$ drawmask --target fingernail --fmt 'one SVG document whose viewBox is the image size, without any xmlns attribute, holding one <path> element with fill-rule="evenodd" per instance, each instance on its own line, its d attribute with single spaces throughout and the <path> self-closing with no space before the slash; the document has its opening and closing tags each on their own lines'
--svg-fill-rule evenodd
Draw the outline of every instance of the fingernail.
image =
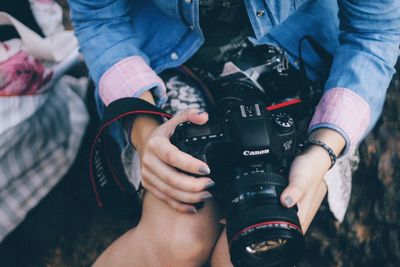
<svg viewBox="0 0 400 267">
<path fill-rule="evenodd" d="M 205 111 L 201 111 L 197 112 L 197 115 L 201 115 L 205 113 Z"/>
<path fill-rule="evenodd" d="M 211 180 L 205 185 L 205 189 L 212 187 L 216 184 L 215 183 L 213 180 Z"/>
<path fill-rule="evenodd" d="M 293 204 L 293 201 L 291 197 L 290 196 L 286 196 L 284 199 L 284 203 L 286 207 L 290 208 Z"/>
<path fill-rule="evenodd" d="M 211 193 L 208 192 L 204 194 L 201 198 L 204 202 L 205 201 L 211 199 L 213 197 Z"/>
<path fill-rule="evenodd" d="M 201 166 L 199 169 L 199 173 L 206 175 L 210 173 L 210 171 L 209 167 L 205 166 Z"/>
<path fill-rule="evenodd" d="M 190 207 L 189 209 L 188 207 L 188 212 L 193 214 L 197 213 L 197 209 L 194 207 Z"/>
</svg>

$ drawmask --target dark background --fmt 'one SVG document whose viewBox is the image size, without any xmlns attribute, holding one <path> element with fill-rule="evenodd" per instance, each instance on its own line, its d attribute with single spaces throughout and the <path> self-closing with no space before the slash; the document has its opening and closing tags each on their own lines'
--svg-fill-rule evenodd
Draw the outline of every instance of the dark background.
<svg viewBox="0 0 400 267">
<path fill-rule="evenodd" d="M 307 253 L 300 267 L 315 266 L 388 266 L 400 266 L 400 120 L 400 75 L 396 74 L 392 82 L 388 94 L 383 114 L 375 128 L 360 146 L 360 165 L 353 177 L 353 187 L 350 205 L 343 224 L 336 223 L 325 201 L 307 233 Z M 22 267 L 27 266 L 89 266 L 110 243 L 127 230 L 133 226 L 135 214 L 110 214 L 96 207 L 89 183 L 87 166 L 89 145 L 97 124 L 96 120 L 92 119 L 78 157 L 72 169 L 49 195 L 33 210 L 29 214 L 26 220 L 0 244 L 0 266 Z M 73 70 L 72 74 L 78 76 L 86 74 L 86 70 L 81 67 Z M 94 118 L 93 101 L 90 96 L 88 107 Z M 66 1 L 60 0 L 60 4 L 67 10 Z M 65 11 L 65 22 L 68 26 L 68 13 Z M 94 88 L 91 88 L 89 93 L 91 97 Z"/>
</svg>

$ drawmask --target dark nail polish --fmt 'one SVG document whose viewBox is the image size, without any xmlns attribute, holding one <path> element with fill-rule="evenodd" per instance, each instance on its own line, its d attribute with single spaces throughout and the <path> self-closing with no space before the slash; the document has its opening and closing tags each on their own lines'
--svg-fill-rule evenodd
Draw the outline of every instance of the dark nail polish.
<svg viewBox="0 0 400 267">
<path fill-rule="evenodd" d="M 287 207 L 291 207 L 293 205 L 293 201 L 291 197 L 290 196 L 286 196 L 284 199 L 285 206 Z"/>
<path fill-rule="evenodd" d="M 202 196 L 202 200 L 205 201 L 211 199 L 213 197 L 211 193 L 207 193 Z"/>
<path fill-rule="evenodd" d="M 199 169 L 199 173 L 206 175 L 210 173 L 210 169 L 206 166 L 201 166 Z"/>
<path fill-rule="evenodd" d="M 215 183 L 213 180 L 211 180 L 205 185 L 205 189 L 212 187 L 216 184 Z"/>
<path fill-rule="evenodd" d="M 197 209 L 194 207 L 190 207 L 189 209 L 188 207 L 188 212 L 193 214 L 197 213 Z"/>
</svg>

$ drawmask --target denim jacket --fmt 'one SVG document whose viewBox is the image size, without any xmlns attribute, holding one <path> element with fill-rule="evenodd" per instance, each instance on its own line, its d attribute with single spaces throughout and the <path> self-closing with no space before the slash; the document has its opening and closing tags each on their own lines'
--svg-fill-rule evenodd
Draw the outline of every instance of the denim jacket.
<svg viewBox="0 0 400 267">
<path fill-rule="evenodd" d="M 325 92 L 317 108 L 310 126 L 310 131 L 323 127 L 334 129 L 346 139 L 346 151 L 355 147 L 376 122 L 382 110 L 387 88 L 394 73 L 394 66 L 399 55 L 400 35 L 400 0 L 370 0 L 366 1 L 350 0 L 245 0 L 247 11 L 254 33 L 251 39 L 256 45 L 266 43 L 278 45 L 287 51 L 293 64 L 298 64 L 298 44 L 301 37 L 309 34 L 333 55 L 333 61 L 325 87 Z M 98 90 L 97 94 L 105 105 L 121 97 L 139 96 L 146 90 L 152 89 L 159 102 L 165 101 L 165 87 L 157 74 L 166 69 L 181 65 L 197 51 L 204 41 L 199 22 L 199 0 L 69 0 L 72 14 L 72 19 L 82 52 Z M 303 55 L 310 78 L 317 80 L 327 71 L 328 65 L 306 44 L 304 48 Z"/>
</svg>

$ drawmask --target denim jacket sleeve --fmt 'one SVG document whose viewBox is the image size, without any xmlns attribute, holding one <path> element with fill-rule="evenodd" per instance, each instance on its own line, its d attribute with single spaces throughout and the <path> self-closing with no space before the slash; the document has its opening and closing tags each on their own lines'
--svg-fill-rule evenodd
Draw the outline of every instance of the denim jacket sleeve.
<svg viewBox="0 0 400 267">
<path fill-rule="evenodd" d="M 98 88 L 101 99 L 107 105 L 118 98 L 125 97 L 138 96 L 146 90 L 153 89 L 155 94 L 159 100 L 165 97 L 165 87 L 162 81 L 152 69 L 148 66 L 149 60 L 145 53 L 141 51 L 139 43 L 141 39 L 137 37 L 129 15 L 134 7 L 133 1 L 127 0 L 101 0 L 97 1 L 87 0 L 69 0 L 72 22 L 75 29 L 75 33 L 79 41 L 80 48 L 84 56 L 92 78 Z"/>
<path fill-rule="evenodd" d="M 399 56 L 400 34 L 400 0 L 371 0 L 367 1 L 351 0 L 338 0 L 339 6 L 340 32 L 340 44 L 334 53 L 334 58 L 329 77 L 325 87 L 325 93 L 318 106 L 310 126 L 310 132 L 323 127 L 331 128 L 341 133 L 346 140 L 346 148 L 344 153 L 356 147 L 365 134 L 373 127 L 382 111 L 388 86 L 395 71 L 394 66 Z"/>
</svg>

